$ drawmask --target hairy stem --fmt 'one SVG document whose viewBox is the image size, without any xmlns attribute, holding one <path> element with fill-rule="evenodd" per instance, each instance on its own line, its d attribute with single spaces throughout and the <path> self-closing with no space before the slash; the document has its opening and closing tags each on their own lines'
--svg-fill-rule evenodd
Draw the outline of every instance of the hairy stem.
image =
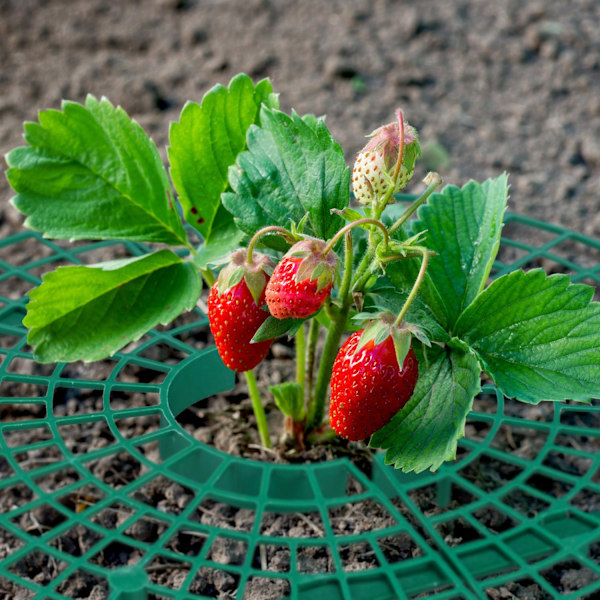
<svg viewBox="0 0 600 600">
<path fill-rule="evenodd" d="M 201 274 L 203 277 L 208 286 L 211 287 L 215 283 L 216 279 L 215 275 L 209 267 L 207 267 L 203 269 L 200 269 Z"/>
<path fill-rule="evenodd" d="M 323 353 L 317 376 L 314 398 L 309 406 L 308 422 L 308 429 L 317 427 L 322 423 L 325 402 L 331 378 L 331 374 L 341 338 L 346 328 L 347 317 L 352 303 L 352 295 L 349 290 L 352 278 L 353 253 L 351 232 L 347 230 L 345 238 L 345 254 L 344 273 L 339 293 L 342 304 L 339 314 L 335 316 L 331 323 L 325 342 Z"/>
<path fill-rule="evenodd" d="M 277 226 L 269 226 L 261 229 L 254 234 L 249 243 L 247 251 L 247 260 L 248 264 L 252 264 L 252 255 L 254 248 L 258 241 L 261 236 L 268 233 L 278 233 L 289 240 L 291 233 L 284 228 Z"/>
<path fill-rule="evenodd" d="M 243 372 L 247 382 L 254 412 L 257 422 L 259 433 L 263 446 L 267 448 L 271 447 L 267 421 L 266 416 L 257 385 L 255 376 L 253 370 Z"/>
<path fill-rule="evenodd" d="M 414 200 L 411 204 L 398 220 L 390 227 L 389 231 L 390 235 L 399 229 L 417 209 L 421 205 L 428 200 L 431 195 L 442 183 L 441 177 L 436 173 L 429 173 L 425 180 L 428 186 L 421 196 Z"/>
<path fill-rule="evenodd" d="M 400 325 L 418 292 L 420 285 L 421 285 L 425 275 L 429 258 L 429 252 L 426 248 L 417 246 L 408 248 L 411 250 L 420 252 L 422 256 L 422 261 L 420 269 L 416 279 L 403 307 L 395 320 L 394 325 Z"/>
<path fill-rule="evenodd" d="M 341 236 L 346 234 L 351 229 L 356 226 L 364 224 L 370 224 L 375 226 L 382 230 L 383 232 L 385 243 L 385 248 L 388 245 L 389 239 L 387 228 L 379 220 L 368 218 L 363 218 L 348 224 L 338 231 L 321 252 L 324 255 L 331 251 Z"/>
<path fill-rule="evenodd" d="M 296 380 L 303 388 L 305 387 L 306 371 L 306 341 L 305 326 L 303 323 L 298 330 L 295 337 L 296 357 Z"/>
<path fill-rule="evenodd" d="M 398 230 L 410 217 L 417 209 L 421 205 L 426 202 L 433 192 L 440 186 L 442 181 L 440 176 L 436 173 L 429 173 L 425 179 L 425 182 L 428 186 L 421 196 L 415 199 L 398 220 L 389 228 L 388 233 L 390 236 Z M 356 271 L 354 283 L 352 287 L 353 291 L 361 291 L 370 277 L 376 252 L 372 231 L 369 238 L 369 247 Z M 386 206 L 383 201 L 380 206 Z M 389 199 L 388 194 L 385 197 Z"/>
<path fill-rule="evenodd" d="M 395 190 L 402 163 L 404 157 L 405 139 L 405 132 L 403 114 L 401 110 L 398 110 L 399 139 L 398 157 L 396 163 L 394 172 L 393 177 L 394 184 L 393 188 Z"/>
<path fill-rule="evenodd" d="M 319 322 L 315 319 L 311 319 L 310 321 L 308 337 L 308 350 L 306 374 L 306 382 L 307 400 L 309 407 L 313 398 L 314 369 L 319 332 Z"/>
</svg>

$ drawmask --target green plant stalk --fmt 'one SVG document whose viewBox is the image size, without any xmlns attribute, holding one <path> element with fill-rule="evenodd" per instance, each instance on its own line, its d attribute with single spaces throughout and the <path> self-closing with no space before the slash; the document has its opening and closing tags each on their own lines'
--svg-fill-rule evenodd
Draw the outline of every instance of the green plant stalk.
<svg viewBox="0 0 600 600">
<path fill-rule="evenodd" d="M 352 301 L 352 296 L 350 289 L 352 278 L 353 253 L 351 232 L 347 231 L 345 238 L 345 254 L 344 273 L 339 294 L 342 304 L 339 314 L 333 319 L 326 338 L 321 361 L 317 376 L 314 397 L 309 405 L 307 424 L 309 429 L 319 427 L 323 419 L 325 400 L 330 383 L 333 366 L 337 353 L 342 335 L 346 329 L 346 324 Z"/>
<path fill-rule="evenodd" d="M 353 291 L 361 291 L 366 284 L 371 275 L 372 264 L 376 253 L 376 248 L 372 234 L 375 232 L 371 232 L 369 239 L 369 247 L 357 269 L 355 274 L 354 283 L 352 287 Z M 431 174 L 431 182 L 421 196 L 415 199 L 398 220 L 389 228 L 388 232 L 390 236 L 401 227 L 418 208 L 421 205 L 426 202 L 433 192 L 438 188 L 441 183 L 441 178 L 436 174 Z"/>
<path fill-rule="evenodd" d="M 303 324 L 298 330 L 295 337 L 296 357 L 296 381 L 305 388 L 306 370 L 306 342 L 305 325 Z"/>
<path fill-rule="evenodd" d="M 260 395 L 253 370 L 249 370 L 244 372 L 244 373 L 248 386 L 253 409 L 257 422 L 261 442 L 265 448 L 270 448 L 271 444 L 270 440 L 267 420 L 263 405 L 260 396 Z"/>
<path fill-rule="evenodd" d="M 330 240 L 322 251 L 323 256 L 333 249 L 339 238 L 346 234 L 351 229 L 356 226 L 366 224 L 370 224 L 379 228 L 383 232 L 385 247 L 387 248 L 389 238 L 387 228 L 379 220 L 368 218 L 364 218 L 348 224 L 338 231 L 331 240 Z"/>
<path fill-rule="evenodd" d="M 362 278 L 370 276 L 370 266 L 375 257 L 377 244 L 376 241 L 376 237 L 377 231 L 372 229 L 369 234 L 367 251 L 363 257 L 356 270 L 354 278 L 355 283 L 352 286 L 352 290 L 356 292 L 358 283 Z M 393 192 L 393 187 L 391 187 L 385 195 L 383 199 L 379 204 L 375 200 L 372 207 L 374 219 L 379 220 L 383 211 Z M 386 233 L 386 246 L 389 239 L 389 232 Z M 369 275 L 366 275 L 368 271 Z"/>
<path fill-rule="evenodd" d="M 431 173 L 426 177 L 425 181 L 428 182 L 428 177 L 431 181 L 423 194 L 416 199 L 411 204 L 397 221 L 389 228 L 389 234 L 391 235 L 400 228 L 421 205 L 428 200 L 431 195 L 441 184 L 442 180 L 436 173 Z"/>
<path fill-rule="evenodd" d="M 212 287 L 216 280 L 216 278 L 212 271 L 208 266 L 207 268 L 201 269 L 200 270 L 201 274 L 208 286 L 208 287 Z"/>
<path fill-rule="evenodd" d="M 417 294 L 421 284 L 422 284 L 427 269 L 429 258 L 429 252 L 427 248 L 417 246 L 413 247 L 407 247 L 408 250 L 417 251 L 421 253 L 422 257 L 422 261 L 420 269 L 412 288 L 403 306 L 394 323 L 394 325 L 400 325 Z"/>
<path fill-rule="evenodd" d="M 309 407 L 313 398 L 314 369 L 319 332 L 319 322 L 315 319 L 311 319 L 310 321 L 308 337 L 308 349 L 306 375 L 306 387 L 308 402 Z"/>
<path fill-rule="evenodd" d="M 254 234 L 249 243 L 247 250 L 247 260 L 248 264 L 252 264 L 252 256 L 254 248 L 261 236 L 268 233 L 277 233 L 281 235 L 287 239 L 289 239 L 292 234 L 289 231 L 282 227 L 273 225 L 274 226 L 268 226 L 261 229 Z"/>
</svg>

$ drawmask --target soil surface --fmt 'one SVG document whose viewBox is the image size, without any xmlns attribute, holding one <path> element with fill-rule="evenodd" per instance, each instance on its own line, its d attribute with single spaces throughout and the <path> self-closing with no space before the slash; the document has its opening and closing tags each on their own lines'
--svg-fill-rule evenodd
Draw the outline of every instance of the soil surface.
<svg viewBox="0 0 600 600">
<path fill-rule="evenodd" d="M 199 101 L 206 90 L 242 71 L 256 78 L 270 77 L 284 109 L 326 115 L 330 129 L 344 149 L 349 163 L 364 144 L 364 136 L 381 124 L 392 120 L 396 107 L 403 107 L 407 119 L 419 130 L 425 154 L 414 179 L 419 182 L 426 169 L 438 169 L 447 182 L 461 185 L 470 178 L 481 180 L 508 170 L 512 187 L 511 210 L 596 236 L 600 234 L 600 27 L 600 4 L 595 0 L 580 0 L 566 4 L 561 0 L 507 0 L 503 2 L 416 0 L 331 0 L 151 0 L 124 2 L 93 0 L 0 0 L 0 155 L 21 143 L 22 121 L 35 119 L 39 109 L 58 108 L 62 97 L 82 102 L 88 92 L 121 105 L 148 130 L 165 156 L 169 122 L 176 120 L 187 99 Z M 2 235 L 20 220 L 6 205 L 11 194 L 5 180 L 0 181 L 0 214 L 5 226 Z"/>
<path fill-rule="evenodd" d="M 39 109 L 58 108 L 62 97 L 82 102 L 88 92 L 119 104 L 150 133 L 165 158 L 169 123 L 176 120 L 186 100 L 200 101 L 204 92 L 217 83 L 226 83 L 238 72 L 271 79 L 283 109 L 327 115 L 327 124 L 344 149 L 349 166 L 369 131 L 392 119 L 398 106 L 420 133 L 424 157 L 417 167 L 416 182 L 429 170 L 439 170 L 447 183 L 459 184 L 509 171 L 511 186 L 510 210 L 598 237 L 600 231 L 600 4 L 595 0 L 560 1 L 507 0 L 503 2 L 416 0 L 149 0 L 125 2 L 102 0 L 0 0 L 0 155 L 21 144 L 22 121 L 35 119 Z M 299 460 L 289 452 L 267 457 L 257 449 L 254 427 L 239 427 L 240 420 L 253 424 L 242 384 L 226 402 L 221 396 L 185 412 L 181 423 L 197 437 L 230 452 L 268 459 Z M 253 516 L 217 503 L 198 508 L 197 521 L 246 532 Z M 189 591 L 211 597 L 228 598 L 235 592 L 237 580 L 221 571 L 199 573 Z M 145 491 L 148 504 L 175 515 L 189 500 L 189 491 L 178 485 L 157 485 Z M 544 575 L 561 594 L 588 584 L 586 570 L 567 562 Z M 17 566 L 18 575 L 47 584 L 65 567 L 41 554 Z M 489 463 L 464 475 L 482 489 L 496 489 L 515 476 L 502 465 Z M 531 579 L 488 590 L 491 600 L 508 598 L 541 599 L 549 596 Z M 106 598 L 106 584 L 91 577 L 69 579 L 59 591 L 72 598 Z M 267 535 L 313 536 L 318 523 L 279 518 L 262 524 Z M 8 204 L 11 192 L 5 180 L 0 177 L 0 237 L 20 231 L 22 219 Z M 34 536 L 56 526 L 62 516 L 45 508 L 24 515 L 17 525 Z M 535 435 L 515 440 L 510 432 L 495 439 L 497 447 L 531 460 L 539 450 Z M 285 581 L 274 579 L 271 588 L 262 580 L 249 581 L 245 596 L 250 600 L 278 598 L 286 594 Z M 94 474 L 109 483 L 115 473 L 127 483 L 139 475 L 135 464 L 98 462 Z M 103 448 L 105 433 L 99 424 L 71 438 L 73 453 Z M 82 555 L 95 541 L 88 530 L 75 530 L 56 541 L 72 555 Z M 326 551 L 298 555 L 300 573 L 327 572 L 334 567 Z M 114 546 L 94 558 L 102 565 L 134 564 L 139 558 L 131 547 Z M 254 559 L 261 568 L 277 572 L 290 570 L 285 548 L 266 550 Z M 162 533 L 163 523 L 138 521 L 125 535 L 152 544 Z M 349 570 L 372 569 L 373 555 L 354 546 L 342 557 Z M 404 539 L 395 539 L 380 548 L 389 561 L 413 556 L 416 549 Z M 204 541 L 187 533 L 172 540 L 170 549 L 183 555 L 197 555 Z M 244 548 L 211 546 L 214 561 L 236 565 L 243 561 Z M 364 532 L 365 520 L 342 510 L 335 521 L 345 535 Z M 97 396 L 64 399 L 63 414 L 99 409 Z M 157 583 L 185 578 L 186 571 L 156 563 L 152 571 Z M 288 347 L 279 343 L 271 353 L 276 374 L 291 370 Z M 2 512 L 29 501 L 25 485 L 0 498 Z M 101 527 L 115 528 L 129 516 L 122 508 L 97 514 Z M 460 544 L 471 533 L 458 522 L 441 532 L 449 545 Z M 500 533 L 512 525 L 489 511 L 476 518 L 487 527 Z M 413 499 L 423 512 L 437 514 L 435 495 L 425 493 Z M 544 421 L 550 408 L 516 407 L 519 416 Z M 0 560 L 19 544 L 4 533 L 0 541 Z M 512 505 L 522 514 L 543 509 L 520 497 Z M 385 517 L 365 506 L 366 521 L 385 528 Z M 598 497 L 582 497 L 582 510 L 598 511 Z M 50 490 L 73 482 L 61 471 L 59 480 L 45 482 Z M 0 597 L 18 597 L 6 581 L 1 581 Z M 55 460 L 49 450 L 27 457 L 33 461 Z M 81 496 L 65 498 L 65 506 L 78 510 Z M 222 435 L 224 422 L 231 418 L 233 435 Z M 556 467 L 577 473 L 576 460 Z M 476 439 L 479 432 L 472 423 L 467 428 L 467 438 Z M 453 496 L 454 507 L 468 500 Z M 16 439 L 19 446 L 35 440 Z M 152 426 L 139 421 L 131 427 Z M 14 289 L 17 298 L 27 290 Z M 559 497 L 561 490 L 545 490 Z M 363 468 L 370 468 L 366 453 Z"/>
</svg>

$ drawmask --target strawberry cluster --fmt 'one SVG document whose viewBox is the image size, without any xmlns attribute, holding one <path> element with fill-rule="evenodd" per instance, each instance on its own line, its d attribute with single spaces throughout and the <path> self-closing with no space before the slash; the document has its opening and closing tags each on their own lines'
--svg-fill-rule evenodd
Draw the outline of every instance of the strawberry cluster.
<svg viewBox="0 0 600 600">
<path fill-rule="evenodd" d="M 208 311 L 209 323 L 221 358 L 228 367 L 237 372 L 243 372 L 253 369 L 266 357 L 273 340 L 252 342 L 253 335 L 270 314 L 277 319 L 306 319 L 318 312 L 330 294 L 332 288 L 337 256 L 333 251 L 324 251 L 327 245 L 322 241 L 311 237 L 294 244 L 273 270 L 270 258 L 254 252 L 249 262 L 246 250 L 240 250 L 233 254 L 231 260 L 222 270 L 218 279 L 211 288 L 208 300 Z"/>
<path fill-rule="evenodd" d="M 316 316 L 331 295 L 336 280 L 337 256 L 332 247 L 346 234 L 346 262 L 343 275 L 352 277 L 352 243 L 349 230 L 358 225 L 380 228 L 387 249 L 389 234 L 382 222 L 377 220 L 386 204 L 393 201 L 393 194 L 404 187 L 412 175 L 419 147 L 415 130 L 404 123 L 400 110 L 397 121 L 381 127 L 372 134 L 372 138 L 356 159 L 352 180 L 355 197 L 361 203 L 371 205 L 376 218 L 355 218 L 328 241 L 304 235 L 294 226 L 291 232 L 277 226 L 266 227 L 255 234 L 246 250 L 236 251 L 210 290 L 208 302 L 208 318 L 220 356 L 228 367 L 237 372 L 248 372 L 258 365 L 268 353 L 274 340 L 255 335 L 268 318 L 303 322 Z M 332 429 L 340 436 L 353 441 L 365 439 L 386 424 L 411 399 L 418 377 L 418 363 L 411 345 L 411 333 L 403 324 L 404 309 L 398 317 L 389 313 L 369 315 L 370 321 L 361 331 L 352 334 L 337 352 L 341 337 L 348 328 L 349 309 L 353 298 L 351 288 L 342 284 L 335 299 L 329 303 L 328 319 L 337 310 L 337 324 L 330 323 L 328 332 L 337 331 L 335 343 L 325 347 L 323 360 L 328 361 L 331 393 L 329 420 Z M 296 429 L 319 428 L 323 407 L 304 410 L 302 404 L 304 393 L 303 383 L 296 382 L 283 389 L 276 386 L 272 391 L 279 406 L 285 406 Z M 252 252 L 260 235 L 276 232 L 293 244 L 275 267 L 265 255 Z"/>
</svg>

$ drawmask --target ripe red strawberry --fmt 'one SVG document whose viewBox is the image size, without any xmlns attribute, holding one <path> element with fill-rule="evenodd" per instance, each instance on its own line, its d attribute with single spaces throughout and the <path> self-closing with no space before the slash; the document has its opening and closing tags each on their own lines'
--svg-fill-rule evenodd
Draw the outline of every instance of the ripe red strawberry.
<svg viewBox="0 0 600 600">
<path fill-rule="evenodd" d="M 265 269 L 269 270 L 270 262 L 267 257 L 254 253 L 253 265 L 245 264 L 246 252 L 242 250 L 232 256 L 232 262 L 222 270 L 218 280 L 212 285 L 208 299 L 208 315 L 210 327 L 220 356 L 226 366 L 237 372 L 244 372 L 252 369 L 264 359 L 274 340 L 268 340 L 252 343 L 251 340 L 258 329 L 270 314 L 262 308 L 265 303 L 265 289 L 269 276 Z"/>
<path fill-rule="evenodd" d="M 334 252 L 330 251 L 324 256 L 322 252 L 326 245 L 324 241 L 315 239 L 307 239 L 296 243 L 278 264 L 275 268 L 266 289 L 266 300 L 270 313 L 277 319 L 294 318 L 306 318 L 317 312 L 321 307 L 330 293 L 333 285 L 333 278 L 337 257 Z"/>
<path fill-rule="evenodd" d="M 399 110 L 399 120 L 381 127 L 371 134 L 371 139 L 358 155 L 353 168 L 352 179 L 353 194 L 359 203 L 371 205 L 373 198 L 382 198 L 393 183 L 392 178 L 398 158 L 401 137 L 399 131 L 404 130 L 404 143 L 402 163 L 393 193 L 397 193 L 405 187 L 412 177 L 416 158 L 420 154 L 420 150 L 415 129 L 407 124 L 401 122 Z"/>
<path fill-rule="evenodd" d="M 418 360 L 410 347 L 400 369 L 392 335 L 388 336 L 384 341 L 376 345 L 372 339 L 357 350 L 362 330 L 351 335 L 341 348 L 334 363 L 331 382 L 330 425 L 338 435 L 352 441 L 362 440 L 384 426 L 408 401 L 412 395 L 418 378 Z"/>
</svg>

